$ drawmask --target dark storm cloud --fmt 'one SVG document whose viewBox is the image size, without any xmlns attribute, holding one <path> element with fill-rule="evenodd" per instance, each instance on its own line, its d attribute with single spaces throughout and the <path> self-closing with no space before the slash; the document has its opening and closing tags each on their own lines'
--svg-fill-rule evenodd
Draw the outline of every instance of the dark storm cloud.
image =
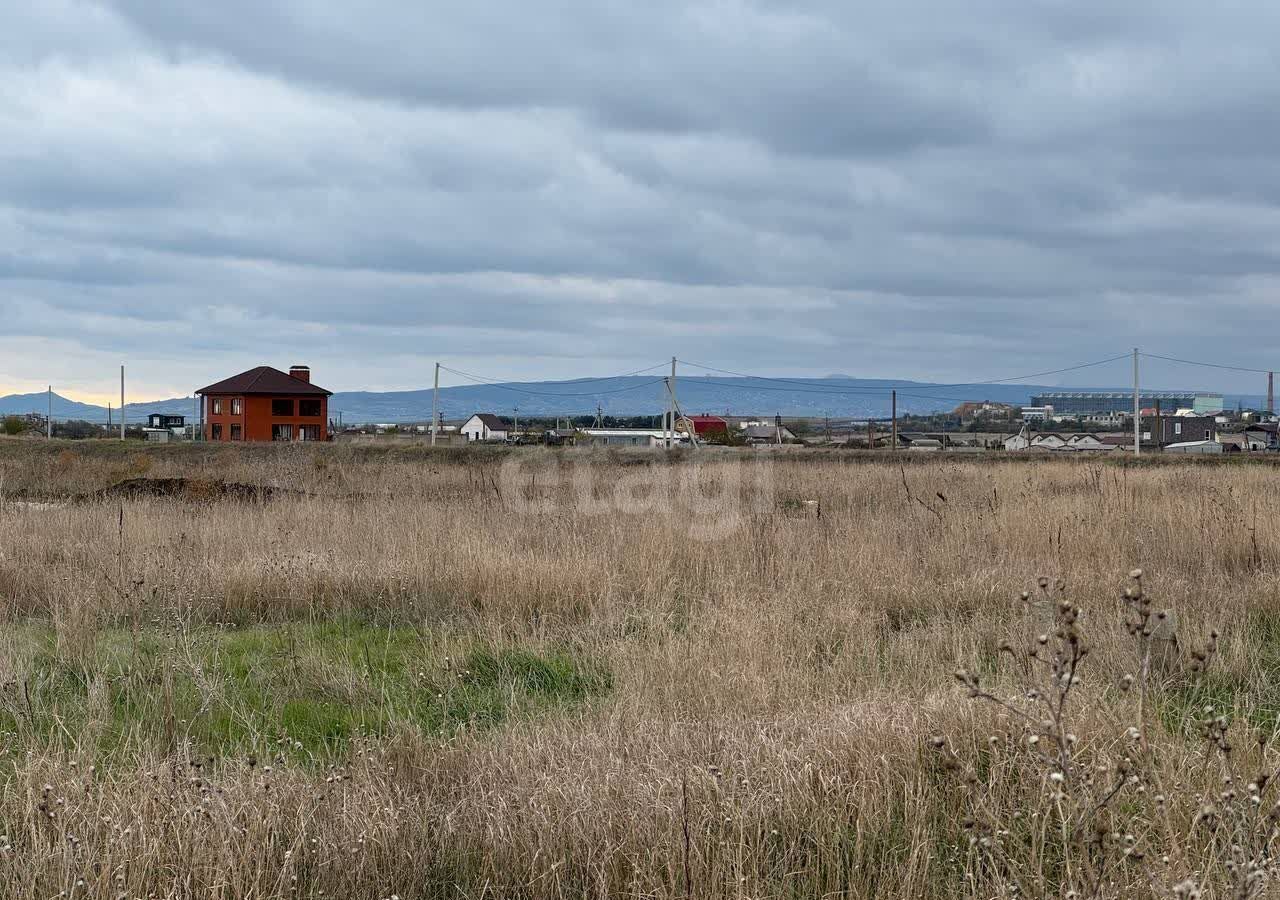
<svg viewBox="0 0 1280 900">
<path fill-rule="evenodd" d="M 422 4 L 385 0 L 356 5 L 311 0 L 49 2 L 9 11 L 0 51 L 0 390 L 63 377 L 89 389 L 106 359 L 129 355 L 155 393 L 180 392 L 239 365 L 320 358 L 332 387 L 419 387 L 436 356 L 488 374 L 532 377 L 606 374 L 678 354 L 737 369 L 964 379 L 1102 357 L 1140 341 L 1172 355 L 1227 357 L 1266 330 L 1276 310 L 1280 214 L 1280 61 L 1270 46 L 1280 12 L 1244 4 L 1059 2 L 780 3 L 763 0 Z"/>
</svg>

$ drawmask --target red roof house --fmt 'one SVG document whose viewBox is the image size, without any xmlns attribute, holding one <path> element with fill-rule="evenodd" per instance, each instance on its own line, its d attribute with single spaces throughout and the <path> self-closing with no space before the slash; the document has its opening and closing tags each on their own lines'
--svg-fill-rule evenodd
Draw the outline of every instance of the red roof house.
<svg viewBox="0 0 1280 900">
<path fill-rule="evenodd" d="M 705 436 L 711 433 L 728 432 L 728 423 L 723 417 L 706 414 L 701 415 L 689 416 L 684 417 L 693 427 L 698 436 Z"/>
<path fill-rule="evenodd" d="M 197 394 L 201 396 L 205 439 L 209 441 L 323 441 L 329 439 L 327 402 L 332 393 L 311 383 L 309 367 L 293 365 L 288 373 L 268 366 L 260 366 L 200 389 Z"/>
</svg>

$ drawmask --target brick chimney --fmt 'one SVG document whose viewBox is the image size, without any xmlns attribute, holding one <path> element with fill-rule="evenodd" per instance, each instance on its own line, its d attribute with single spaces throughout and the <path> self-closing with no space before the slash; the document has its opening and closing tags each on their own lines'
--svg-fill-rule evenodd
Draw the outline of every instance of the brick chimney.
<svg viewBox="0 0 1280 900">
<path fill-rule="evenodd" d="M 310 383 L 310 370 L 308 366 L 302 365 L 292 365 L 288 373 L 293 377 L 308 383 Z"/>
</svg>

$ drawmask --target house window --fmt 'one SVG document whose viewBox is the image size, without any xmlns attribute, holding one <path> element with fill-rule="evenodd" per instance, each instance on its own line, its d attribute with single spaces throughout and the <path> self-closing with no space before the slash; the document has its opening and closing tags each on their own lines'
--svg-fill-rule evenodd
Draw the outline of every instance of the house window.
<svg viewBox="0 0 1280 900">
<path fill-rule="evenodd" d="M 230 441 L 242 441 L 242 426 L 239 424 L 230 424 Z"/>
<path fill-rule="evenodd" d="M 271 415 L 274 417 L 292 417 L 294 414 L 294 401 L 291 399 L 272 399 L 271 404 Z"/>
<path fill-rule="evenodd" d="M 221 398 L 213 398 L 211 401 L 211 415 L 222 415 L 222 402 Z"/>
<path fill-rule="evenodd" d="M 1180 436 L 1182 433 L 1182 423 L 1179 422 L 1174 424 L 1174 434 Z"/>
<path fill-rule="evenodd" d="M 242 406 L 242 398 L 232 398 L 230 402 L 230 411 L 232 415 L 241 415 L 243 411 Z"/>
<path fill-rule="evenodd" d="M 272 426 L 272 440 L 286 442 L 292 441 L 293 437 L 293 429 L 291 425 L 285 424 L 276 424 Z"/>
<path fill-rule="evenodd" d="M 221 441 L 223 438 L 223 428 L 221 424 L 215 423 L 211 425 L 211 441 Z"/>
<path fill-rule="evenodd" d="M 301 399 L 299 403 L 298 415 L 302 417 L 320 417 L 322 414 L 321 407 L 322 405 L 320 399 Z"/>
<path fill-rule="evenodd" d="M 298 439 L 301 441 L 320 441 L 320 426 L 316 425 L 300 425 L 298 431 Z"/>
</svg>

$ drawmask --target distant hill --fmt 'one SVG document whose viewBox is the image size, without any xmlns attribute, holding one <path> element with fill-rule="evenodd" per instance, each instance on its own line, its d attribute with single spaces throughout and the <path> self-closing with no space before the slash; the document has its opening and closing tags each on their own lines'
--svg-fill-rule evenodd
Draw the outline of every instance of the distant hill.
<svg viewBox="0 0 1280 900">
<path fill-rule="evenodd" d="M 685 412 L 742 415 L 772 415 L 847 418 L 887 417 L 890 413 L 890 391 L 897 389 L 899 414 L 926 414 L 951 410 L 965 400 L 986 400 L 1025 406 L 1033 394 L 1063 388 L 1038 385 L 943 385 L 926 382 L 855 378 L 836 374 L 828 377 L 761 380 L 725 376 L 681 377 L 677 383 L 677 398 Z M 659 415 L 665 405 L 661 380 L 642 375 L 617 378 L 471 385 L 440 389 L 441 412 L 445 419 L 460 419 L 480 410 L 510 416 L 517 405 L 521 416 L 594 415 L 598 404 L 609 415 Z M 341 416 L 346 423 L 430 421 L 432 402 L 431 389 L 389 392 L 337 392 L 330 400 L 331 417 Z M 197 401 L 189 397 L 130 404 L 126 408 L 128 421 L 137 422 L 154 412 L 195 415 Z M 107 408 L 72 401 L 54 394 L 54 418 L 106 422 Z M 0 396 L 0 415 L 46 412 L 46 393 Z M 1260 406 L 1261 396 L 1227 395 L 1226 406 Z"/>
</svg>

